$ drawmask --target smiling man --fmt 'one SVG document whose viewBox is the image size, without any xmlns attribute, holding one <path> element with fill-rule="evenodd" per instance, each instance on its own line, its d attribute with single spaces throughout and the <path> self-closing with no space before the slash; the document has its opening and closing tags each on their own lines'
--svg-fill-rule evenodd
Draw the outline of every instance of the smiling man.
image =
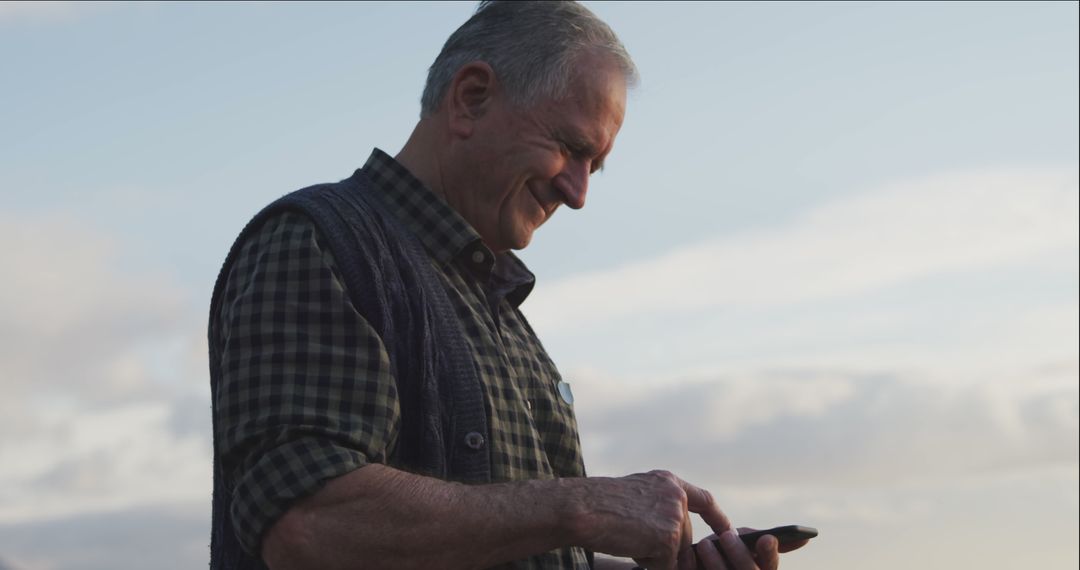
<svg viewBox="0 0 1080 570">
<path fill-rule="evenodd" d="M 573 72 L 557 95 L 524 107 L 509 95 L 490 64 L 481 60 L 462 65 L 450 86 L 450 98 L 419 123 L 397 160 L 440 196 L 475 229 L 487 247 L 497 253 L 527 247 L 533 232 L 563 204 L 576 209 L 584 207 L 589 176 L 601 167 L 614 142 L 624 117 L 628 74 L 634 72 L 628 59 L 620 69 L 614 55 L 587 51 L 576 58 Z"/>
<path fill-rule="evenodd" d="M 663 470 L 614 478 L 586 478 L 570 391 L 518 308 L 533 287 L 534 277 L 511 251 L 528 246 L 536 230 L 562 206 L 584 207 L 590 175 L 602 167 L 623 122 L 627 89 L 637 79 L 634 65 L 612 30 L 576 3 L 487 2 L 450 37 L 429 72 L 420 121 L 396 158 L 375 149 L 363 168 L 344 181 L 302 189 L 275 202 L 254 217 L 233 245 L 214 289 L 209 328 L 214 416 L 215 478 L 212 569 L 479 568 L 547 568 L 632 567 L 631 561 L 594 560 L 594 551 L 629 558 L 648 568 L 776 568 L 777 541 L 767 536 L 752 553 L 730 532 L 730 523 L 708 493 Z M 689 512 L 698 513 L 721 536 L 720 550 L 707 540 L 692 546 Z"/>
</svg>

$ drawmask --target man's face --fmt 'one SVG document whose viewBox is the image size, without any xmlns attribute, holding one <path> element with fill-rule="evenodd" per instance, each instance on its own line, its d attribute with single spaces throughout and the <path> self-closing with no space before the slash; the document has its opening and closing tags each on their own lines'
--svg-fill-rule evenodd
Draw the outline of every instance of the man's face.
<svg viewBox="0 0 1080 570">
<path fill-rule="evenodd" d="M 533 232 L 548 219 L 562 203 L 576 209 L 584 206 L 590 175 L 601 168 L 604 159 L 610 151 L 623 120 L 626 100 L 626 83 L 622 74 L 616 67 L 585 59 L 580 66 L 583 70 L 571 85 L 566 98 L 544 101 L 526 109 L 515 108 L 503 97 L 495 97 L 489 109 L 478 119 L 468 159 L 464 176 L 459 210 L 493 251 L 524 248 L 530 242 Z"/>
</svg>

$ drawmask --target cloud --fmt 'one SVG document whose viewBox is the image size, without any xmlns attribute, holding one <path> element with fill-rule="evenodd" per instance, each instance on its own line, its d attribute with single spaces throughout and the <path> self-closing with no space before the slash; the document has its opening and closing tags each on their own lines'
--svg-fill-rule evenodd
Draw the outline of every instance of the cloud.
<svg viewBox="0 0 1080 570">
<path fill-rule="evenodd" d="M 126 268 L 122 253 L 122 243 L 71 215 L 41 215 L 24 217 L 4 216 L 0 223 L 0 240 L 19 246 L 6 249 L 3 255 L 4 266 L 17 268 L 0 283 L 0 375 L 8 394 L 55 390 L 98 401 L 133 395 L 146 388 L 148 355 L 175 340 L 178 330 L 185 325 L 185 295 L 167 276 Z"/>
<path fill-rule="evenodd" d="M 205 567 L 208 562 L 210 529 L 209 508 L 139 507 L 128 509 L 84 514 L 61 519 L 53 519 L 15 524 L 0 524 L 0 552 L 15 570 L 174 570 Z"/>
<path fill-rule="evenodd" d="M 132 263 L 125 255 L 124 244 L 75 215 L 49 214 L 4 217 L 0 222 L 0 241 L 18 246 L 4 250 L 3 266 L 17 268 L 0 283 L 0 384 L 6 397 L 0 400 L 0 522 L 23 521 L 139 505 L 205 500 L 210 489 L 209 404 L 202 323 L 191 323 L 186 295 L 168 275 Z"/>
<path fill-rule="evenodd" d="M 965 568 L 1075 568 L 1078 554 L 1077 492 L 1078 472 L 1076 466 L 1036 466 L 1017 472 L 961 475 L 952 478 L 868 487 L 798 483 L 761 492 L 761 487 L 717 484 L 710 487 L 737 524 L 760 527 L 784 523 L 799 523 L 817 527 L 822 533 L 807 549 L 785 556 L 783 566 L 803 568 L 861 568 L 871 556 L 874 569 L 944 568 L 960 548 Z M 695 524 L 695 535 L 700 537 L 708 532 L 704 525 Z M 1017 544 L 1040 545 L 1035 548 L 1016 548 Z"/>
<path fill-rule="evenodd" d="M 211 482 L 210 415 L 207 407 L 198 414 L 203 429 L 179 433 L 175 428 L 176 415 L 186 410 L 169 400 L 112 407 L 98 411 L 75 410 L 43 419 L 41 428 L 19 438 L 4 438 L 0 456 L 0 523 L 19 522 L 69 516 L 81 513 L 147 505 L 199 503 L 209 505 Z"/>
<path fill-rule="evenodd" d="M 1051 252 L 1075 267 L 1078 244 L 1078 172 L 1075 167 L 1011 170 L 940 175 L 889 185 L 811 210 L 790 225 L 727 236 L 679 249 L 662 256 L 610 270 L 574 276 L 538 289 L 524 307 L 537 328 L 549 331 L 586 326 L 632 315 L 665 314 L 731 307 L 774 307 L 840 298 L 926 277 L 1019 263 Z"/>
<path fill-rule="evenodd" d="M 1078 367 L 1074 361 L 1035 368 L 999 380 L 961 385 L 938 382 L 933 376 L 915 377 L 887 373 L 871 374 L 824 370 L 776 370 L 735 377 L 659 382 L 650 390 L 637 389 L 634 396 L 615 404 L 604 400 L 602 395 L 620 390 L 617 379 L 583 378 L 578 384 L 594 384 L 587 390 L 578 390 L 577 411 L 590 471 L 617 474 L 652 468 L 668 468 L 684 474 L 689 480 L 709 480 L 726 485 L 775 486 L 807 485 L 852 487 L 899 484 L 915 480 L 937 480 L 1045 466 L 1075 465 L 1078 458 Z"/>
<path fill-rule="evenodd" d="M 824 368 L 776 369 L 709 377 L 659 376 L 650 384 L 599 371 L 574 370 L 577 415 L 589 474 L 617 476 L 656 468 L 668 469 L 713 493 L 724 511 L 739 525 L 760 527 L 793 523 L 817 526 L 823 534 L 807 549 L 785 557 L 785 566 L 812 568 L 864 566 L 868 551 L 882 570 L 936 566 L 954 556 L 957 545 L 980 544 L 964 554 L 967 566 L 988 568 L 1065 567 L 1075 566 L 1077 538 L 1078 426 L 1078 365 L 1075 358 L 1030 366 L 963 383 L 945 382 L 937 374 L 906 371 L 856 372 Z M 701 538 L 711 531 L 695 516 L 695 536 Z M 1041 548 L 1016 550 L 1015 544 L 1042 544 Z"/>
<path fill-rule="evenodd" d="M 1076 167 L 942 175 L 891 185 L 812 210 L 787 225 L 721 237 L 622 268 L 575 276 L 538 288 L 524 308 L 573 387 L 587 468 L 592 475 L 615 475 L 663 467 L 713 491 L 737 523 L 753 525 L 800 523 L 823 526 L 825 539 L 804 555 L 807 567 L 857 566 L 865 562 L 852 553 L 874 552 L 880 568 L 924 567 L 952 556 L 948 536 L 969 536 L 970 541 L 1006 543 L 1019 536 L 1056 545 L 1038 554 L 1053 567 L 1075 555 L 1075 515 L 1080 415 L 1078 345 L 1080 332 L 1077 176 Z M 981 550 L 973 567 L 1028 567 L 1004 549 Z M 1003 533 L 1000 522 L 1025 528 Z"/>
</svg>

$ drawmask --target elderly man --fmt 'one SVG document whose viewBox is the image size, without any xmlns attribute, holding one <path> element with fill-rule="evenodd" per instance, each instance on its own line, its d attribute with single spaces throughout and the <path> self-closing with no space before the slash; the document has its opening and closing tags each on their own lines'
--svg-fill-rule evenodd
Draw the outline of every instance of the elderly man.
<svg viewBox="0 0 1080 570">
<path fill-rule="evenodd" d="M 590 175 L 602 167 L 623 121 L 627 89 L 637 76 L 632 62 L 613 32 L 585 8 L 573 3 L 494 2 L 481 4 L 475 15 L 453 34 L 430 69 L 420 120 L 404 148 L 393 158 L 376 149 L 363 167 L 345 181 L 302 189 L 270 205 L 251 221 L 234 244 L 215 286 L 209 329 L 214 412 L 215 470 L 212 569 L 461 568 L 546 568 L 631 567 L 630 561 L 593 560 L 593 551 L 631 558 L 646 568 L 776 568 L 778 548 L 772 536 L 759 541 L 753 553 L 739 542 L 710 494 L 663 470 L 617 478 L 586 478 L 569 391 L 518 308 L 533 286 L 533 276 L 509 250 L 521 249 L 560 205 L 583 208 Z M 720 535 L 720 549 L 708 540 L 692 546 L 689 512 L 698 513 Z"/>
</svg>

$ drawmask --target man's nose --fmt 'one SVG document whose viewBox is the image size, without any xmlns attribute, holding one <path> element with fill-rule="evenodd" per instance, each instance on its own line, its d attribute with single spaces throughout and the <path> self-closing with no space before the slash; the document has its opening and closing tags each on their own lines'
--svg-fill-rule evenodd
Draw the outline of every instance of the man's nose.
<svg viewBox="0 0 1080 570">
<path fill-rule="evenodd" d="M 573 209 L 579 209 L 584 207 L 588 187 L 590 166 L 588 161 L 582 160 L 572 160 L 567 162 L 566 167 L 555 179 L 555 185 L 562 197 L 564 204 Z"/>
</svg>

